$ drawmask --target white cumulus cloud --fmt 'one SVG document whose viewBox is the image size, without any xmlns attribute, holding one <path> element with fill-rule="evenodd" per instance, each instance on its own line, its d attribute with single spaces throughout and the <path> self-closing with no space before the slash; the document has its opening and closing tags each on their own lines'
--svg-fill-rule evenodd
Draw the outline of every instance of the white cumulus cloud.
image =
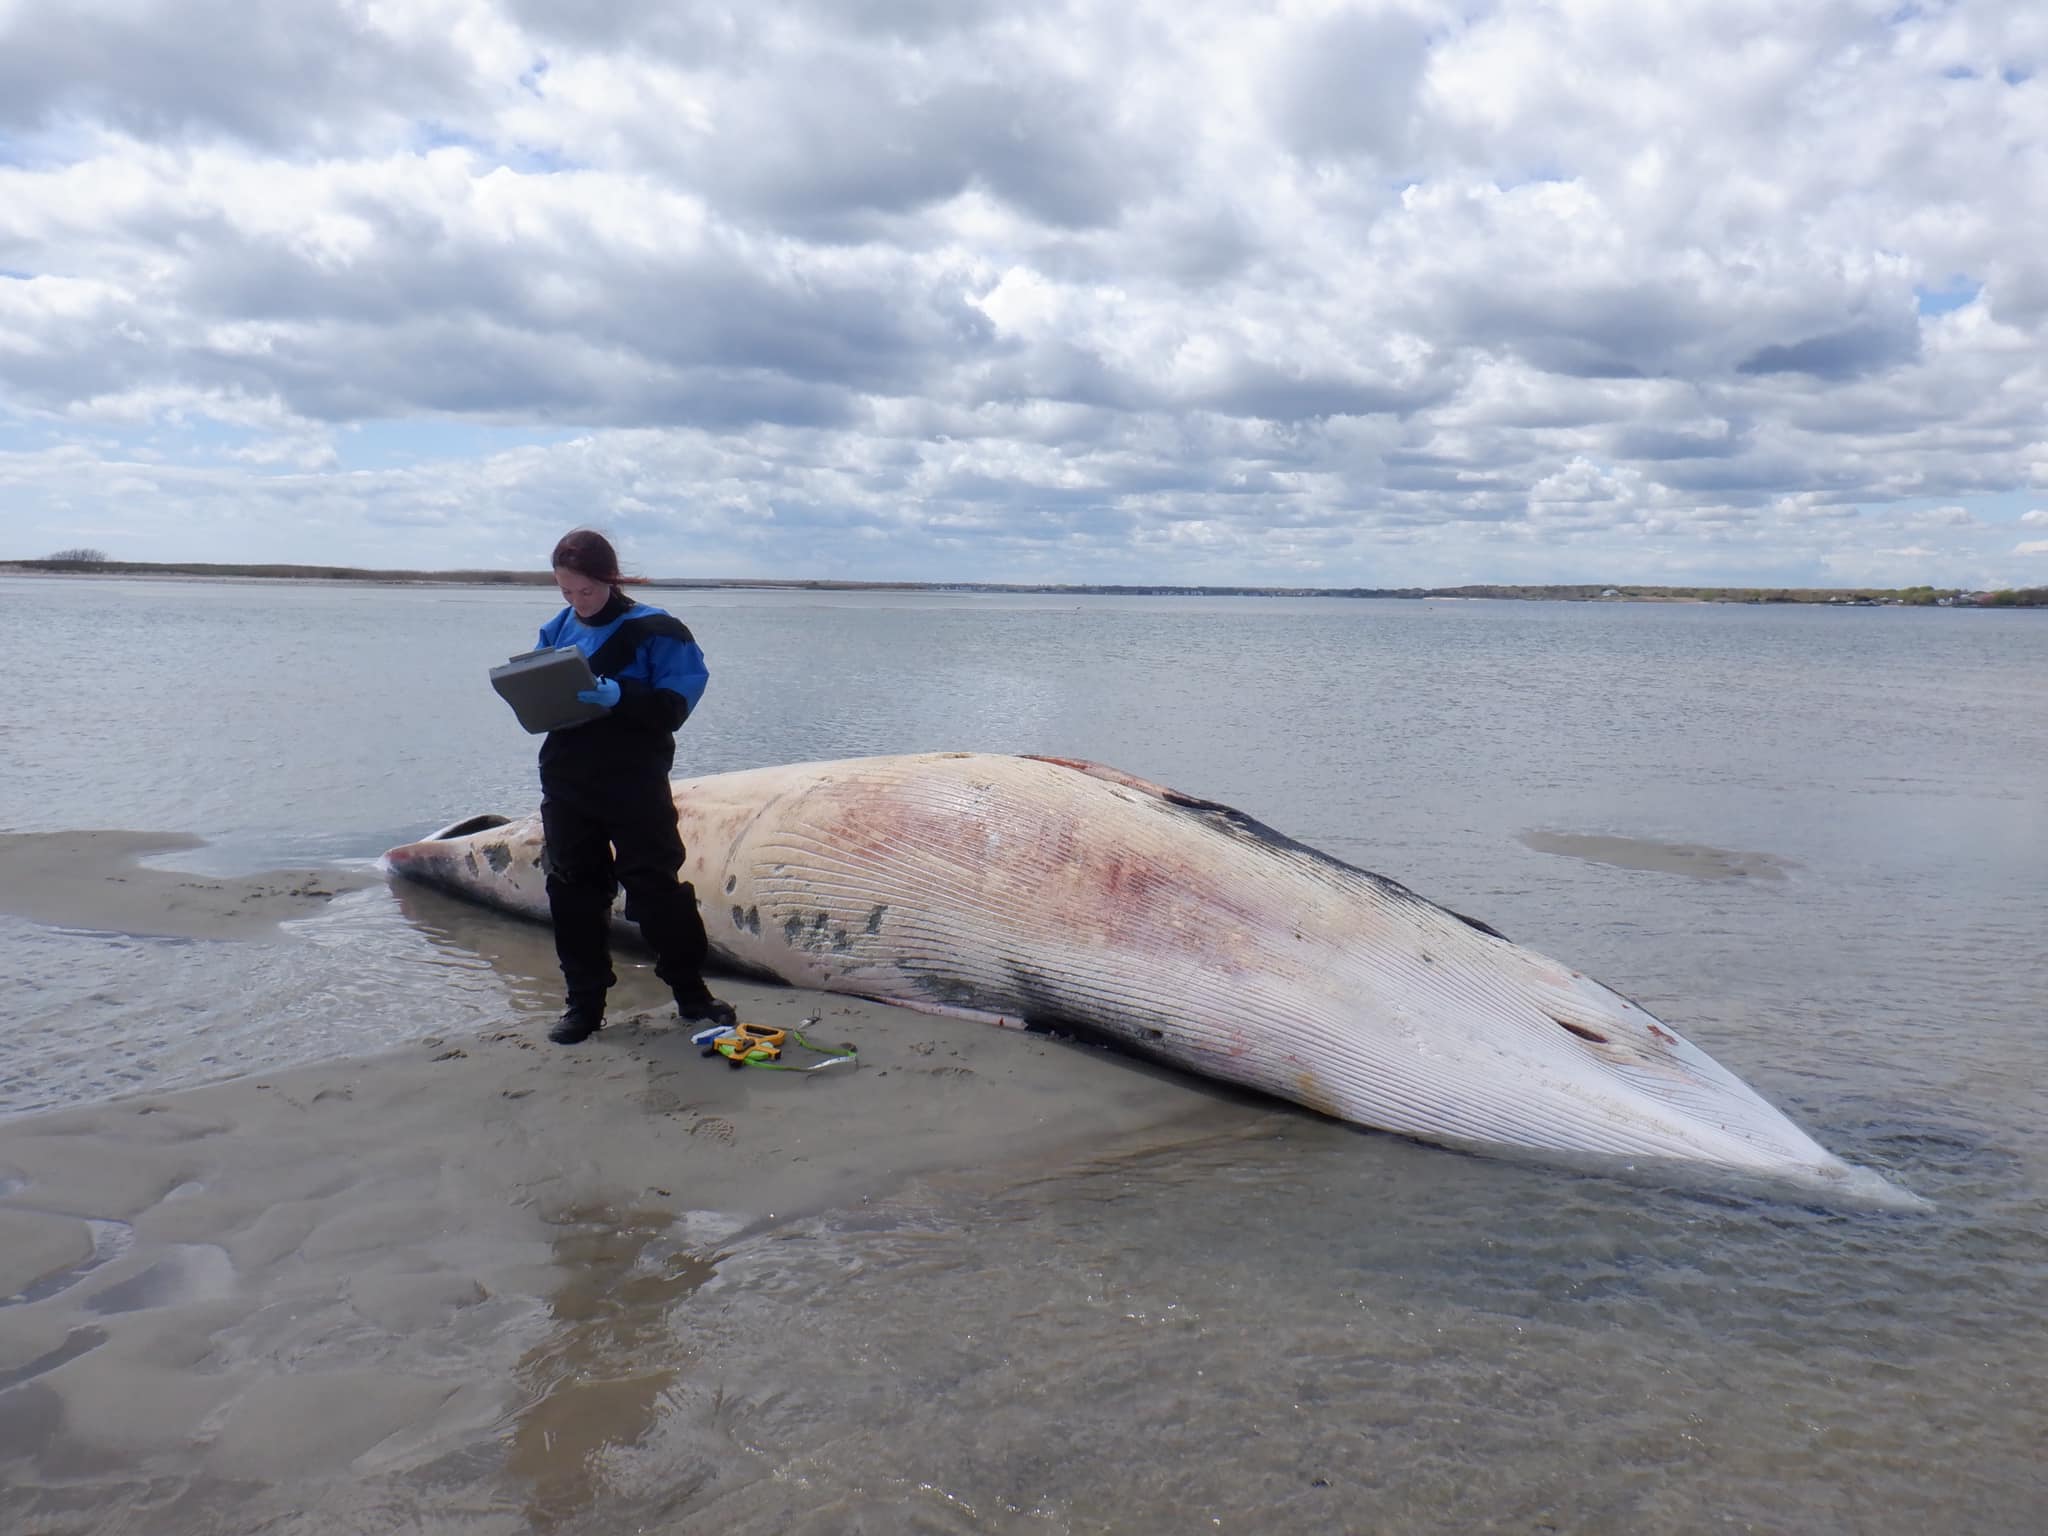
<svg viewBox="0 0 2048 1536">
<path fill-rule="evenodd" d="M 2023 6 L 1679 0 L 1650 9 L 1577 1 L 1315 0 L 1257 11 L 1226 0 L 871 0 L 762 7 L 543 0 L 299 1 L 284 12 L 245 0 L 95 0 L 61 10 L 0 1 L 0 468 L 10 556 L 88 541 L 126 558 L 269 558 L 388 565 L 533 564 L 561 526 L 589 519 L 634 538 L 646 569 L 700 574 L 1382 585 L 1502 580 L 1957 583 L 2001 559 L 2014 502 L 2048 474 L 2047 23 Z"/>
</svg>

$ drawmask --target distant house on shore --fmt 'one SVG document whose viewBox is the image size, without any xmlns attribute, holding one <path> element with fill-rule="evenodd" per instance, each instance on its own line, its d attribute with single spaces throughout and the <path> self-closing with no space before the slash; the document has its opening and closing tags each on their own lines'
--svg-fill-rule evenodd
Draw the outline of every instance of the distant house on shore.
<svg viewBox="0 0 2048 1536">
<path fill-rule="evenodd" d="M 1599 595 L 1603 598 L 1616 598 L 1620 596 L 1618 589 L 1610 587 L 1603 590 Z"/>
</svg>

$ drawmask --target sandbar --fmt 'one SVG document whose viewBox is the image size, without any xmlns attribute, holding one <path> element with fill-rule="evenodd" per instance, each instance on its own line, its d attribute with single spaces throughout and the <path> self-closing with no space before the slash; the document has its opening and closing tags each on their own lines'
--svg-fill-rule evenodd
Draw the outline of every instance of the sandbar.
<svg viewBox="0 0 2048 1536">
<path fill-rule="evenodd" d="M 718 1248 L 819 1211 L 881 1199 L 922 1174 L 969 1169 L 1056 1169 L 1094 1149 L 1194 1138 L 1216 1114 L 1217 1089 L 1058 1039 L 794 989 L 722 982 L 747 1019 L 859 1047 L 859 1065 L 803 1075 L 734 1068 L 704 1056 L 670 1011 L 625 1014 L 577 1048 L 545 1041 L 551 1011 L 513 1000 L 492 1028 L 426 1037 L 384 1053 L 0 1119 L 0 1530 L 360 1531 L 367 1488 L 404 1489 L 422 1529 L 509 1533 L 533 1528 L 518 1489 L 578 1486 L 612 1415 L 643 1414 L 657 1383 L 534 1371 L 592 1308 L 630 1328 L 671 1329 Z M 10 838 L 10 868 L 42 858 L 52 878 L 32 895 L 40 919 L 96 930 L 181 928 L 251 942 L 334 886 L 328 875 L 213 882 L 130 871 L 135 834 Z M 75 873 L 79 850 L 102 856 L 95 877 Z"/>
<path fill-rule="evenodd" d="M 326 868 L 282 870 L 226 879 L 151 867 L 141 862 L 146 856 L 200 847 L 203 840 L 179 834 L 122 830 L 82 830 L 40 833 L 0 833 L 0 911 L 57 928 L 161 937 L 237 939 L 268 936 L 283 922 L 310 914 L 344 891 L 372 883 L 379 877 L 369 872 Z"/>
<path fill-rule="evenodd" d="M 1520 841 L 1532 850 L 1630 870 L 1680 875 L 1707 881 L 1749 879 L 1781 882 L 1793 866 L 1789 861 L 1770 854 L 1726 850 L 1702 845 L 1611 835 L 1532 831 L 1523 834 Z"/>
</svg>

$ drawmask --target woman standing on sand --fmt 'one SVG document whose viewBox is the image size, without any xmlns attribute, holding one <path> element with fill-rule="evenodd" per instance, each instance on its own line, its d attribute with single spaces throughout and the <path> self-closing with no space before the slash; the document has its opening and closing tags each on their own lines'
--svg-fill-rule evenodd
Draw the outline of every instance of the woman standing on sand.
<svg viewBox="0 0 2048 1536">
<path fill-rule="evenodd" d="M 547 891 L 568 1006 L 548 1037 L 561 1044 L 580 1043 L 602 1027 L 611 972 L 608 925 L 615 889 L 624 885 L 628 910 L 656 957 L 656 975 L 672 989 L 681 1019 L 732 1024 L 736 1011 L 707 991 L 701 969 L 709 946 L 692 885 L 678 879 L 684 856 L 669 779 L 674 757 L 674 733 L 697 707 L 708 681 L 708 664 L 688 628 L 665 611 L 628 599 L 612 543 L 592 530 L 576 530 L 561 538 L 551 557 L 556 583 L 568 605 L 539 630 L 541 648 L 573 646 L 587 658 L 597 684 L 578 697 L 608 709 L 603 717 L 547 734 L 539 753 Z"/>
</svg>

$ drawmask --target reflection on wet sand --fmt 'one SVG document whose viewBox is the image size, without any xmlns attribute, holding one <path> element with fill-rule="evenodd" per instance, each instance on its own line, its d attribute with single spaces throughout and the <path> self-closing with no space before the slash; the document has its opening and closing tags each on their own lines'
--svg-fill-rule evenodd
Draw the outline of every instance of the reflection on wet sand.
<svg viewBox="0 0 2048 1536">
<path fill-rule="evenodd" d="M 551 1003 L 562 988 L 550 931 L 544 926 L 496 913 L 412 882 L 392 881 L 389 889 L 403 917 L 450 960 L 472 969 L 480 962 L 507 982 L 517 1000 Z"/>
<path fill-rule="evenodd" d="M 545 1012 L 561 1007 L 562 985 L 550 929 L 543 924 L 491 910 L 410 881 L 391 881 L 390 892 L 405 920 L 432 944 L 446 964 L 470 972 L 488 971 L 504 984 L 515 1006 Z M 651 957 L 635 931 L 616 925 L 612 934 L 613 964 L 619 980 L 610 997 L 610 1012 L 615 1018 L 637 1008 L 668 1016 L 668 991 L 653 974 Z M 778 993 L 788 990 L 779 983 L 772 984 Z"/>
<path fill-rule="evenodd" d="M 523 1487 L 526 1518 L 534 1531 L 552 1531 L 620 1488 L 632 1456 L 675 1404 L 669 1390 L 680 1372 L 675 1362 L 683 1351 L 670 1321 L 671 1309 L 693 1296 L 715 1273 L 717 1259 L 672 1250 L 674 1219 L 666 1211 L 572 1208 L 553 1218 L 562 1227 L 552 1246 L 565 1278 L 549 1304 L 559 1329 L 522 1357 L 513 1374 L 529 1402 L 517 1415 L 506 1469 Z M 662 1474 L 674 1494 L 684 1494 L 709 1477 L 712 1467 L 683 1464 Z"/>
</svg>

